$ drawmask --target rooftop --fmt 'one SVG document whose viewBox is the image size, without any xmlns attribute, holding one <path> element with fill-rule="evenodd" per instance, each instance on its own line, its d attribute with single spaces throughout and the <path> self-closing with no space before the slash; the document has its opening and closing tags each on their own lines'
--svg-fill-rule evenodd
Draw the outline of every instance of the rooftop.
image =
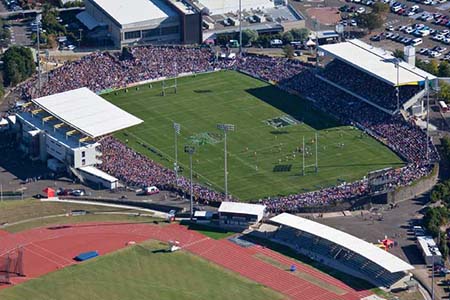
<svg viewBox="0 0 450 300">
<path fill-rule="evenodd" d="M 117 21 L 119 24 L 124 25 L 144 22 L 149 20 L 166 18 L 177 15 L 167 4 L 160 0 L 129 0 L 125 1 L 115 0 L 91 0 L 104 10 L 107 14 Z"/>
<path fill-rule="evenodd" d="M 117 107 L 99 96 L 87 88 L 81 88 L 32 100 L 32 102 L 51 115 L 87 136 L 92 138 L 96 138 L 105 135 L 142 123 L 142 120 Z"/>
<path fill-rule="evenodd" d="M 322 51 L 339 59 L 363 71 L 371 74 L 381 80 L 393 86 L 397 86 L 397 71 L 395 63 L 396 59 L 390 52 L 383 49 L 374 47 L 357 39 L 353 39 L 345 42 L 333 44 L 323 45 L 319 47 Z M 400 60 L 399 78 L 398 85 L 419 84 L 424 84 L 426 77 L 430 80 L 436 79 L 435 76 L 405 62 Z"/>
<path fill-rule="evenodd" d="M 253 204 L 246 203 L 232 202 L 224 201 L 226 202 L 222 202 L 218 210 L 219 213 L 222 212 L 230 213 L 245 214 L 262 216 L 264 213 L 266 207 L 265 205 Z"/>
<path fill-rule="evenodd" d="M 347 233 L 319 223 L 300 217 L 286 213 L 283 213 L 272 218 L 271 221 L 283 225 L 291 227 L 296 229 L 322 238 L 346 248 L 362 256 L 392 273 L 414 269 L 414 267 L 395 256 L 383 250 L 372 244 Z"/>
</svg>

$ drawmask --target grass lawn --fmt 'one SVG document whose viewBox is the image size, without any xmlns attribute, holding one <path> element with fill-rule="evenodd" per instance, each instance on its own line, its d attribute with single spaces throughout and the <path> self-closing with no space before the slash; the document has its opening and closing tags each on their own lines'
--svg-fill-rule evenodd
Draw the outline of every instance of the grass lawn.
<svg viewBox="0 0 450 300">
<path fill-rule="evenodd" d="M 181 225 L 185 225 L 187 226 L 189 230 L 193 230 L 198 232 L 213 239 L 217 240 L 227 238 L 237 233 L 235 232 L 231 232 L 224 229 L 205 225 L 192 223 L 193 224 L 185 224 L 181 223 Z"/>
<path fill-rule="evenodd" d="M 17 232 L 33 228 L 55 224 L 68 223 L 103 221 L 145 222 L 149 222 L 155 219 L 147 217 L 139 217 L 115 214 L 95 214 L 100 212 L 111 213 L 129 213 L 134 211 L 100 206 L 65 203 L 43 202 L 36 200 L 15 200 L 13 201 L 6 201 L 0 202 L 0 223 L 14 223 L 23 221 L 27 222 L 19 223 L 2 229 L 11 232 Z M 78 209 L 86 210 L 94 214 L 90 214 L 83 216 L 66 217 L 68 216 L 45 218 L 45 217 L 65 214 Z"/>
<path fill-rule="evenodd" d="M 74 266 L 63 269 L 14 287 L 6 289 L 0 291 L 0 299 L 5 300 L 25 299 L 42 300 L 97 300 L 134 300 L 141 299 L 170 300 L 174 299 L 193 300 L 208 299 L 223 300 L 228 299 L 237 300 L 282 299 L 282 295 L 221 268 L 198 257 L 182 251 L 173 253 L 167 253 L 161 250 L 167 249 L 167 245 L 152 241 L 146 243 L 142 246 L 138 245 Z"/>
<path fill-rule="evenodd" d="M 178 155 L 184 174 L 188 175 L 188 157 L 183 151 L 184 144 L 194 143 L 197 149 L 194 155 L 193 167 L 197 180 L 207 184 L 217 190 L 223 190 L 224 174 L 223 135 L 216 127 L 217 123 L 230 123 L 236 125 L 236 131 L 227 135 L 228 151 L 229 192 L 244 201 L 270 196 L 302 192 L 336 184 L 342 181 L 351 181 L 363 178 L 369 171 L 394 166 L 402 166 L 402 160 L 386 147 L 353 127 L 342 126 L 329 116 L 314 109 L 309 102 L 283 92 L 276 88 L 263 82 L 234 71 L 226 71 L 216 73 L 200 75 L 178 79 L 178 94 L 168 90 L 165 97 L 161 96 L 161 83 L 154 83 L 151 89 L 148 84 L 139 88 L 102 95 L 108 100 L 145 121 L 141 125 L 119 132 L 116 136 L 138 151 L 170 168 L 174 165 L 174 137 L 173 122 L 181 123 L 181 134 L 178 138 Z M 318 133 L 318 152 L 319 170 L 317 174 L 312 166 L 315 161 L 315 149 L 314 136 Z M 304 136 L 306 145 L 305 158 L 306 175 L 302 177 L 302 141 Z M 268 119 L 284 126 L 278 127 L 267 124 Z M 291 116 L 290 121 L 284 117 Z"/>
</svg>

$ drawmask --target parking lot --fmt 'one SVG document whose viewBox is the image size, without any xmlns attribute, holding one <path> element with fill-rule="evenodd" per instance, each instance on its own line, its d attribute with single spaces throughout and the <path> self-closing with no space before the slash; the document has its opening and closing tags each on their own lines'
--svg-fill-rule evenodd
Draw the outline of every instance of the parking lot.
<svg viewBox="0 0 450 300">
<path fill-rule="evenodd" d="M 450 14 L 449 12 L 450 4 L 443 0 L 437 1 L 425 0 L 419 1 L 419 3 L 410 1 L 400 1 L 390 2 L 390 12 L 382 30 L 365 37 L 365 40 L 376 46 L 393 51 L 397 49 L 402 50 L 407 45 L 412 45 L 416 47 L 416 54 L 421 59 L 431 59 L 450 60 L 450 52 L 448 51 L 450 46 Z"/>
</svg>

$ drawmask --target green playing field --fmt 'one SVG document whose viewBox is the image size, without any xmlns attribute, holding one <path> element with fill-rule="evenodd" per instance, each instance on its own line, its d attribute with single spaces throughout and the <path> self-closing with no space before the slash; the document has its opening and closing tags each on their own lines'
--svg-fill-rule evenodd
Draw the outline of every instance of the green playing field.
<svg viewBox="0 0 450 300">
<path fill-rule="evenodd" d="M 151 241 L 124 249 L 75 266 L 68 267 L 4 290 L 0 290 L 0 299 L 5 300 L 27 299 L 40 300 L 135 300 L 141 299 L 152 300 L 171 300 L 175 299 L 192 300 L 204 299 L 229 300 L 244 300 L 283 299 L 282 295 L 276 292 L 193 255 L 183 251 L 172 253 L 165 252 L 168 246 L 155 241 Z"/>
<path fill-rule="evenodd" d="M 166 89 L 166 96 L 161 95 L 161 82 L 103 95 L 106 99 L 144 120 L 143 124 L 118 133 L 117 137 L 138 151 L 170 168 L 174 165 L 174 135 L 173 122 L 181 123 L 181 133 L 178 137 L 178 155 L 184 176 L 189 176 L 188 157 L 183 151 L 185 144 L 194 144 L 197 149 L 192 162 L 196 180 L 222 192 L 224 185 L 224 135 L 217 128 L 218 123 L 235 124 L 235 131 L 227 134 L 228 153 L 229 193 L 245 201 L 264 197 L 304 192 L 359 179 L 366 175 L 369 171 L 403 164 L 399 157 L 382 144 L 355 128 L 341 125 L 333 118 L 313 108 L 309 102 L 283 92 L 271 85 L 234 71 L 224 71 L 178 79 L 178 90 L 176 94 L 173 89 Z M 305 141 L 305 175 L 302 174 L 303 158 L 303 137 Z M 318 154 L 318 174 L 314 169 L 316 145 Z M 175 81 L 167 80 L 166 86 L 172 85 Z M 315 133 L 319 136 L 317 146 L 315 142 Z"/>
</svg>

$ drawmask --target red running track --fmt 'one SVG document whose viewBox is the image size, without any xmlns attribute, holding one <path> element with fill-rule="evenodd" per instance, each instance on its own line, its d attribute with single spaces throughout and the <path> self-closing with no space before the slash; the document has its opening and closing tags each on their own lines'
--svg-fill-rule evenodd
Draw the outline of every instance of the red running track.
<svg viewBox="0 0 450 300">
<path fill-rule="evenodd" d="M 189 230 L 185 227 L 175 224 L 164 226 L 140 223 L 86 223 L 80 224 L 34 229 L 14 234 L 0 233 L 0 256 L 21 246 L 24 250 L 24 271 L 27 276 L 22 278 L 16 277 L 12 279 L 14 285 L 76 263 L 73 259 L 76 255 L 82 252 L 96 250 L 102 255 L 123 248 L 130 241 L 141 242 L 150 239 L 163 241 L 176 240 L 180 242 L 184 249 L 275 290 L 285 295 L 290 299 L 305 300 L 357 300 L 370 294 L 366 291 L 356 291 L 338 280 L 309 267 L 295 262 L 271 250 L 257 246 L 249 248 L 243 248 L 226 240 L 213 240 L 197 232 Z M 285 265 L 295 264 L 298 270 L 309 274 L 323 281 L 340 288 L 345 293 L 338 295 L 323 288 L 263 261 L 255 257 L 255 253 L 261 253 Z"/>
</svg>

